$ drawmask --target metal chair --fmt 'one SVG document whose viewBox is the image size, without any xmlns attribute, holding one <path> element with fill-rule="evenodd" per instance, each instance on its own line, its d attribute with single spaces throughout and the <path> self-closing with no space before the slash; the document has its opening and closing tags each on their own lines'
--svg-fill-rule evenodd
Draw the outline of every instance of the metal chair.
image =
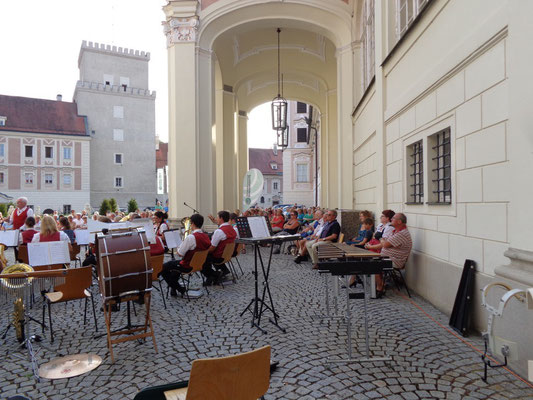
<svg viewBox="0 0 533 400">
<path fill-rule="evenodd" d="M 79 264 L 80 268 L 81 266 L 81 261 L 79 257 L 80 249 L 80 245 L 76 243 L 71 243 L 70 256 L 70 260 L 75 262 L 75 264 L 73 265 Z"/>
<path fill-rule="evenodd" d="M 246 353 L 226 357 L 202 359 L 193 361 L 190 374 L 189 381 L 185 381 L 145 388 L 136 394 L 134 400 L 219 400 L 254 400 L 259 398 L 263 399 L 269 387 L 270 375 L 270 357 L 271 349 L 269 345 Z"/>
<path fill-rule="evenodd" d="M 151 263 L 153 271 L 152 276 L 152 282 L 156 282 L 160 285 L 158 289 L 155 285 L 153 287 L 161 293 L 164 306 L 165 310 L 167 308 L 166 303 L 165 296 L 162 289 L 161 281 L 161 277 L 158 276 L 161 272 L 163 268 L 164 257 L 164 253 L 163 255 L 151 256 Z"/>
<path fill-rule="evenodd" d="M 222 256 L 223 259 L 224 260 L 218 263 L 213 263 L 214 266 L 218 266 L 227 264 L 232 275 L 232 279 L 235 284 L 236 282 L 236 273 L 235 273 L 233 265 L 231 263 L 231 259 L 233 255 L 235 248 L 235 243 L 229 243 L 225 245 Z"/>
</svg>

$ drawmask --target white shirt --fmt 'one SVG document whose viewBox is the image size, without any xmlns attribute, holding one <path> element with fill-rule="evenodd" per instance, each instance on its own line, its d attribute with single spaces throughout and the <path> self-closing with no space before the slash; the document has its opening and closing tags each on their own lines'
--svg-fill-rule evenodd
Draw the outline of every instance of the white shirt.
<svg viewBox="0 0 533 400">
<path fill-rule="evenodd" d="M 83 219 L 73 219 L 73 221 L 76 227 L 80 227 L 84 225 L 84 223 Z"/>
<path fill-rule="evenodd" d="M 227 239 L 227 236 L 220 227 L 224 226 L 228 226 L 231 225 L 227 222 L 221 224 L 219 228 L 215 230 L 215 231 L 212 236 L 211 241 L 211 245 L 215 247 L 217 247 L 220 242 Z"/>
<path fill-rule="evenodd" d="M 34 216 L 34 212 L 32 209 L 25 206 L 25 207 L 19 210 L 18 208 L 15 209 L 13 213 L 10 217 L 9 221 L 12 225 L 13 221 L 13 218 L 15 213 L 18 215 L 22 214 L 27 208 L 28 208 L 26 218 L 29 217 Z"/>
<path fill-rule="evenodd" d="M 381 232 L 383 232 L 382 238 L 388 238 L 392 233 L 394 231 L 394 227 L 392 226 L 390 222 L 386 224 L 380 223 L 377 228 L 376 231 Z"/>
<path fill-rule="evenodd" d="M 60 231 L 60 241 L 68 241 L 70 244 L 70 239 L 67 234 L 62 231 Z M 40 241 L 40 233 L 37 233 L 33 236 L 32 243 L 39 243 Z"/>
<path fill-rule="evenodd" d="M 318 224 L 316 228 L 314 229 L 313 236 L 318 237 L 319 237 L 321 233 L 325 223 L 323 218 L 321 218 L 318 222 Z"/>
<path fill-rule="evenodd" d="M 179 256 L 184 257 L 187 252 L 195 249 L 196 247 L 196 239 L 193 233 L 202 232 L 202 230 L 200 229 L 196 229 L 183 240 L 179 247 L 177 252 Z"/>
<path fill-rule="evenodd" d="M 154 225 L 155 233 L 157 235 L 158 235 L 162 236 L 165 231 L 169 230 L 169 228 L 166 222 L 164 222 L 160 224 L 159 227 L 158 227 Z"/>
</svg>

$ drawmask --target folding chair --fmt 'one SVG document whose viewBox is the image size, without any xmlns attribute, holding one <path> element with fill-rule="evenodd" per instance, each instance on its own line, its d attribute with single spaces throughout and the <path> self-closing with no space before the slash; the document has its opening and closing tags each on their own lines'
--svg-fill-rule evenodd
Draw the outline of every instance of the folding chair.
<svg viewBox="0 0 533 400">
<path fill-rule="evenodd" d="M 200 273 L 206 260 L 208 253 L 208 249 L 203 251 L 199 251 L 194 254 L 189 265 L 193 268 L 190 272 L 181 274 L 181 279 L 185 287 L 188 301 L 190 298 L 188 293 L 190 284 L 190 279 L 192 275 L 199 273 L 201 277 L 203 284 L 204 280 L 204 276 Z M 205 287 L 208 294 L 209 294 L 209 290 Z M 167 293 L 168 294 L 168 288 Z"/>
<path fill-rule="evenodd" d="M 77 262 L 81 268 L 81 261 L 79 257 L 80 249 L 80 245 L 76 243 L 71 243 L 70 258 L 70 260 L 75 262 L 74 266 L 75 264 L 75 267 Z"/>
<path fill-rule="evenodd" d="M 86 324 L 87 302 L 90 297 L 91 301 L 95 326 L 95 330 L 98 331 L 93 296 L 91 295 L 90 288 L 92 284 L 92 267 L 86 267 L 67 269 L 67 273 L 65 277 L 65 283 L 54 288 L 54 292 L 45 293 L 44 296 L 42 321 L 43 323 L 43 332 L 44 330 L 45 307 L 48 305 L 48 311 L 51 339 L 52 343 L 54 340 L 52 325 L 51 306 L 53 304 L 61 303 L 74 300 L 85 299 L 84 314 L 84 325 Z"/>
<path fill-rule="evenodd" d="M 185 381 L 146 388 L 137 393 L 133 400 L 255 400 L 259 398 L 263 399 L 269 387 L 270 375 L 270 357 L 271 349 L 269 345 L 246 353 L 226 357 L 202 359 L 193 361 L 190 374 L 189 381 Z"/>
<path fill-rule="evenodd" d="M 224 260 L 218 263 L 213 263 L 214 266 L 218 266 L 226 264 L 229 265 L 229 268 L 232 275 L 232 280 L 235 284 L 236 282 L 236 276 L 233 265 L 231 263 L 231 259 L 233 255 L 235 247 L 235 243 L 229 243 L 225 245 L 222 256 L 223 259 Z"/>
<path fill-rule="evenodd" d="M 230 260 L 231 266 L 232 264 L 233 269 L 235 269 L 233 262 L 233 258 L 234 258 L 241 272 L 242 276 L 244 275 L 244 272 L 242 268 L 238 259 L 238 256 L 243 252 L 241 251 L 245 248 L 245 244 L 241 243 L 236 245 L 232 258 L 232 260 Z"/>
<path fill-rule="evenodd" d="M 151 263 L 153 271 L 152 276 L 152 282 L 156 282 L 160 285 L 158 289 L 155 285 L 153 287 L 161 293 L 162 298 L 165 310 L 167 308 L 166 303 L 165 296 L 163 292 L 161 282 L 161 278 L 158 276 L 161 272 L 163 268 L 164 254 L 160 255 L 154 256 L 151 256 Z"/>
</svg>

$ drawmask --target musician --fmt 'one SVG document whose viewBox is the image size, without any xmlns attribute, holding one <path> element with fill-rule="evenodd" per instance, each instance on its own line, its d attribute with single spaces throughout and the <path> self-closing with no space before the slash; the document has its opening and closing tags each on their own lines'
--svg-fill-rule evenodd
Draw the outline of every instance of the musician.
<svg viewBox="0 0 533 400">
<path fill-rule="evenodd" d="M 9 224 L 11 224 L 13 230 L 19 229 L 24 226 L 25 222 L 28 217 L 33 217 L 34 213 L 32 209 L 27 206 L 28 201 L 26 197 L 19 197 L 16 202 L 16 208 L 11 215 L 9 219 Z"/>
<path fill-rule="evenodd" d="M 31 243 L 32 240 L 34 236 L 38 231 L 35 228 L 36 221 L 34 217 L 32 216 L 33 217 L 28 217 L 25 222 L 24 230 L 22 230 L 19 234 L 19 244 L 26 244 Z"/>
<path fill-rule="evenodd" d="M 72 249 L 68 235 L 61 231 L 58 231 L 57 226 L 53 218 L 48 215 L 44 215 L 41 222 L 41 228 L 40 232 L 35 234 L 32 239 L 32 243 L 46 242 L 57 241 L 66 241 L 70 250 Z"/>
<path fill-rule="evenodd" d="M 324 219 L 326 223 L 322 229 L 320 236 L 313 244 L 310 240 L 306 245 L 307 250 L 311 258 L 313 265 L 313 269 L 318 269 L 318 251 L 317 247 L 324 244 L 328 242 L 332 242 L 337 241 L 341 231 L 340 225 L 336 219 L 337 215 L 337 210 L 329 210 L 325 215 Z"/>
<path fill-rule="evenodd" d="M 69 221 L 67 217 L 62 216 L 59 220 L 59 227 L 60 231 L 64 232 L 69 238 L 71 243 L 74 243 L 76 239 L 75 240 L 75 235 L 74 230 L 71 229 L 73 224 L 75 223 L 69 223 Z"/>
<path fill-rule="evenodd" d="M 177 296 L 176 290 L 183 294 L 185 292 L 185 288 L 179 284 L 179 279 L 182 273 L 190 272 L 193 269 L 188 265 L 197 251 L 201 251 L 209 249 L 211 245 L 208 235 L 201 230 L 204 222 L 204 217 L 199 214 L 194 214 L 190 217 L 191 229 L 192 233 L 185 238 L 177 250 L 178 256 L 182 257 L 181 261 L 176 260 L 172 260 L 165 263 L 162 270 L 161 275 L 167 283 L 171 289 L 171 296 Z"/>
<path fill-rule="evenodd" d="M 233 226 L 229 223 L 230 219 L 230 213 L 227 211 L 219 211 L 216 218 L 209 217 L 210 219 L 215 221 L 219 227 L 219 228 L 215 230 L 211 238 L 211 244 L 207 258 L 203 268 L 202 273 L 207 277 L 205 284 L 207 286 L 212 284 L 218 280 L 223 276 L 229 274 L 229 269 L 224 265 L 217 266 L 218 271 L 215 271 L 213 267 L 213 263 L 221 263 L 223 260 L 223 252 L 226 245 L 229 244 L 234 243 L 237 235 Z"/>
</svg>

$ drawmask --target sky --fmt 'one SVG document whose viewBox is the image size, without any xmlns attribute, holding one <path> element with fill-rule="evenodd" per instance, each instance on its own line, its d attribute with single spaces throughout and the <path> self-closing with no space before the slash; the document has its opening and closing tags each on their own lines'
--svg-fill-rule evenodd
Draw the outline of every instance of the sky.
<svg viewBox="0 0 533 400">
<path fill-rule="evenodd" d="M 2 52 L 0 60 L 0 94 L 56 100 L 56 94 L 63 94 L 63 101 L 72 101 L 74 89 L 79 76 L 77 61 L 81 44 L 84 40 L 150 52 L 149 73 L 149 90 L 156 90 L 156 134 L 164 141 L 168 141 L 168 94 L 167 85 L 168 77 L 166 41 L 161 23 L 165 18 L 162 8 L 166 0 L 18 0 L 0 0 L 0 48 Z M 268 128 L 270 124 L 270 111 L 267 105 L 251 112 L 249 116 L 249 147 L 271 147 L 276 137 Z"/>
</svg>

